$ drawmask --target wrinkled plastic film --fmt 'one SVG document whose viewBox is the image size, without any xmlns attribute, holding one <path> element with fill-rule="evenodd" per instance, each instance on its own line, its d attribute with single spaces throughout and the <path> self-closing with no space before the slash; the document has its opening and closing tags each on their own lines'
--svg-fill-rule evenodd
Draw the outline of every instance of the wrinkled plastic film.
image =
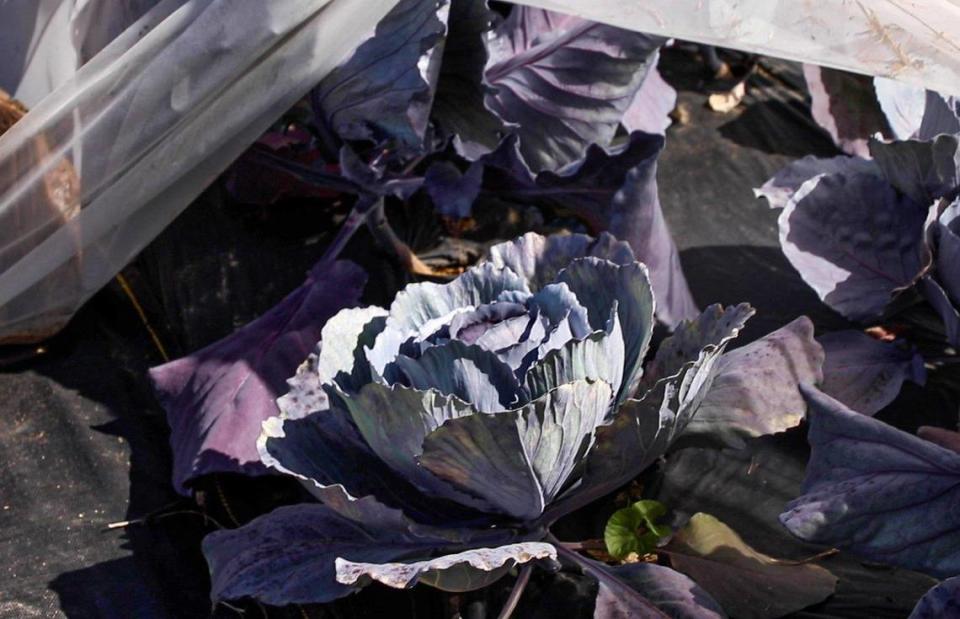
<svg viewBox="0 0 960 619">
<path fill-rule="evenodd" d="M 956 0 L 552 0 L 514 0 L 519 3 L 568 13 L 630 29 L 815 64 L 864 74 L 888 77 L 950 95 L 960 94 L 960 3 Z"/>
<path fill-rule="evenodd" d="M 40 339 L 58 330 L 80 305 L 122 268 L 279 116 L 353 50 L 397 0 L 366 0 L 360 14 L 352 0 L 194 1 L 166 1 L 156 7 L 0 138 L 0 342 L 10 343 Z"/>
<path fill-rule="evenodd" d="M 0 343 L 35 340 L 54 333 L 81 305 L 143 248 L 267 127 L 356 47 L 398 0 L 163 0 L 39 104 L 0 140 Z M 521 0 L 525 4 L 566 12 L 627 28 L 888 77 L 948 93 L 960 91 L 960 50 L 952 34 L 960 31 L 960 5 L 954 0 L 918 3 L 901 1 L 649 0 Z M 72 23 L 88 28 L 82 42 L 72 41 L 76 62 L 111 36 L 117 24 L 91 31 L 108 0 L 76 0 Z M 151 0 L 110 0 L 144 8 Z M 40 0 L 57 16 L 57 0 Z"/>
</svg>

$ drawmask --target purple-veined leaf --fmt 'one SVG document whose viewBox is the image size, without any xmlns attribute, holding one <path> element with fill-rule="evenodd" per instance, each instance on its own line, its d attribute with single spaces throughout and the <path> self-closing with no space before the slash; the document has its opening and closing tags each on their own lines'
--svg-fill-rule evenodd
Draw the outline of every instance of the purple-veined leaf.
<svg viewBox="0 0 960 619">
<path fill-rule="evenodd" d="M 881 172 L 874 162 L 857 157 L 841 156 L 829 158 L 819 158 L 812 155 L 808 155 L 789 164 L 780 170 L 761 187 L 754 189 L 754 196 L 766 198 L 771 208 L 780 209 L 786 207 L 790 199 L 805 182 L 821 174 L 872 174 L 880 178 Z"/>
<path fill-rule="evenodd" d="M 887 120 L 877 99 L 871 77 L 804 63 L 803 72 L 811 97 L 811 110 L 814 120 L 827 131 L 840 149 L 851 155 L 869 158 L 868 140 L 877 133 L 889 137 L 891 133 Z"/>
<path fill-rule="evenodd" d="M 925 384 L 926 372 L 922 356 L 903 342 L 896 343 L 880 341 L 861 331 L 847 330 L 823 335 L 818 340 L 826 352 L 821 390 L 853 410 L 868 415 L 873 415 L 893 401 L 899 393 L 904 380 L 910 380 L 920 385 Z"/>
<path fill-rule="evenodd" d="M 960 573 L 960 514 L 960 454 L 899 430 L 880 421 L 858 413 L 812 387 L 803 386 L 802 390 L 809 403 L 810 442 L 812 449 L 802 496 L 790 502 L 780 519 L 792 534 L 807 541 L 846 549 L 869 560 L 920 570 L 935 576 L 948 576 Z"/>
<path fill-rule="evenodd" d="M 495 570 L 506 564 L 555 557 L 552 545 L 536 542 L 524 542 L 511 530 L 464 531 L 462 544 L 422 530 L 414 531 L 399 522 L 382 520 L 378 511 L 356 510 L 355 515 L 362 520 L 350 520 L 321 504 L 313 503 L 282 507 L 237 529 L 213 532 L 204 539 L 203 549 L 211 570 L 213 600 L 253 597 L 268 604 L 323 603 L 342 597 L 375 580 L 393 586 L 410 587 L 422 577 L 436 579 L 443 570 L 467 565 L 479 571 Z M 452 557 L 435 556 L 439 550 L 457 554 Z"/>
<path fill-rule="evenodd" d="M 823 378 L 824 351 L 813 338 L 814 326 L 807 317 L 800 317 L 787 325 L 749 344 L 726 353 L 718 361 L 717 374 L 696 415 L 686 428 L 685 435 L 702 435 L 715 437 L 733 445 L 742 446 L 744 437 L 753 437 L 781 432 L 798 425 L 804 417 L 806 405 L 798 389 L 800 384 L 820 382 Z"/>
<path fill-rule="evenodd" d="M 401 0 L 381 21 L 370 38 L 358 47 L 350 57 L 321 81 L 312 93 L 312 102 L 320 120 L 344 139 L 381 141 L 385 139 L 394 139 L 404 146 L 414 149 L 421 148 L 439 71 L 449 5 L 447 0 Z"/>
<path fill-rule="evenodd" d="M 556 170 L 583 158 L 587 147 L 593 143 L 605 147 L 609 145 L 623 116 L 655 61 L 657 49 L 665 39 L 540 9 L 516 6 L 506 20 L 496 28 L 488 46 L 490 56 L 485 74 L 486 81 L 494 90 L 486 96 L 486 105 L 504 120 L 515 125 L 523 158 L 534 171 Z"/>
<path fill-rule="evenodd" d="M 924 226 L 927 215 L 926 205 L 922 206 L 899 194 L 883 178 L 870 174 L 848 173 L 824 174 L 805 182 L 789 201 L 779 217 L 781 247 L 791 263 L 827 305 L 852 320 L 867 320 L 880 315 L 897 292 L 913 284 L 921 274 L 929 259 L 924 241 Z"/>
<path fill-rule="evenodd" d="M 174 484 L 178 491 L 188 493 L 188 481 L 200 475 L 217 472 L 238 472 L 253 475 L 265 474 L 266 468 L 261 464 L 256 445 L 262 421 L 278 413 L 275 399 L 287 390 L 286 381 L 314 348 L 325 322 L 338 311 L 357 302 L 367 278 L 360 268 L 346 261 L 321 262 L 312 269 L 305 283 L 264 315 L 231 335 L 193 354 L 151 369 L 150 376 L 158 396 L 167 413 L 174 456 Z"/>
<path fill-rule="evenodd" d="M 960 619 L 960 575 L 945 580 L 931 589 L 918 603 L 907 619 Z"/>
<path fill-rule="evenodd" d="M 698 311 L 682 271 L 678 251 L 670 233 L 660 205 L 656 181 L 657 159 L 663 146 L 663 137 L 635 132 L 626 144 L 609 151 L 594 145 L 587 148 L 584 158 L 559 172 L 542 172 L 534 178 L 525 173 L 516 140 L 507 140 L 486 162 L 502 172 L 492 176 L 491 182 L 502 188 L 501 193 L 504 197 L 572 211 L 587 222 L 594 231 L 608 231 L 630 244 L 638 260 L 647 266 L 657 302 L 657 318 L 672 327 L 684 319 L 696 316 Z"/>
<path fill-rule="evenodd" d="M 825 568 L 809 563 L 790 563 L 775 559 L 752 548 L 732 529 L 712 515 L 697 512 L 664 548 L 673 568 L 689 576 L 711 595 L 730 615 L 739 619 L 776 619 L 822 601 L 834 592 L 838 579 Z"/>
<path fill-rule="evenodd" d="M 656 58 L 630 105 L 627 109 L 621 122 L 628 132 L 641 131 L 647 133 L 663 135 L 672 122 L 670 114 L 676 106 L 677 98 L 677 91 L 663 79 L 656 67 Z"/>
</svg>

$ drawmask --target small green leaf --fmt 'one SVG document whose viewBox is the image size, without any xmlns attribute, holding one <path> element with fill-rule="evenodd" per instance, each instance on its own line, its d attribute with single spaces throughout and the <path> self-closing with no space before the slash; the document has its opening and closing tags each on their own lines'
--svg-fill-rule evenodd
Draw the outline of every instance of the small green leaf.
<svg viewBox="0 0 960 619">
<path fill-rule="evenodd" d="M 617 511 L 610 517 L 605 528 L 604 539 L 608 553 L 615 558 L 623 559 L 633 552 L 642 555 L 650 552 L 655 548 L 658 541 L 672 533 L 672 529 L 665 525 L 658 525 L 655 521 L 666 514 L 666 508 L 661 502 L 650 500 L 641 500 L 626 508 Z"/>
</svg>

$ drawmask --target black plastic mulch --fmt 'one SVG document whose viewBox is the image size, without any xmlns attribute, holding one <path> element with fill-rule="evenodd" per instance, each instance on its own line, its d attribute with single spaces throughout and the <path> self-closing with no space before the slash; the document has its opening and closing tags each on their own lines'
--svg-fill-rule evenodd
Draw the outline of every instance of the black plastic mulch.
<svg viewBox="0 0 960 619">
<path fill-rule="evenodd" d="M 0 617 L 209 617 L 208 579 L 198 543 L 209 526 L 192 500 L 176 496 L 171 486 L 167 426 L 146 379 L 145 370 L 163 360 L 122 288 L 115 282 L 97 295 L 39 357 L 29 349 L 0 351 L 0 559 L 4 584 L 0 588 Z M 798 66 L 765 59 L 750 81 L 747 100 L 731 114 L 708 111 L 700 69 L 685 52 L 671 51 L 660 64 L 666 78 L 681 89 L 680 104 L 689 119 L 669 129 L 659 175 L 660 193 L 694 295 L 700 305 L 749 301 L 759 309 L 743 340 L 754 339 L 806 312 L 822 331 L 844 326 L 844 321 L 820 303 L 778 250 L 775 213 L 751 191 L 789 161 L 807 154 L 832 155 L 836 149 L 810 119 Z M 233 204 L 218 183 L 190 207 L 124 273 L 170 356 L 178 357 L 224 336 L 269 308 L 299 283 L 328 240 L 338 220 L 308 204 L 285 204 L 264 208 Z M 646 491 L 679 512 L 709 511 L 724 520 L 761 551 L 788 558 L 802 558 L 821 550 L 795 541 L 775 520 L 785 502 L 798 494 L 807 455 L 804 429 L 752 442 L 744 451 L 685 448 L 670 458 L 663 472 L 650 474 Z M 843 554 L 823 563 L 841 578 L 836 595 L 796 617 L 905 617 L 932 580 L 919 574 L 864 564 Z M 376 587 L 324 609 L 287 609 L 270 615 L 300 617 L 451 617 L 458 603 L 465 617 L 495 616 L 510 584 L 508 579 L 490 591 L 454 599 L 421 587 L 405 593 Z M 295 489 L 280 483 L 217 477 L 201 486 L 210 515 L 220 522 L 247 520 L 274 503 L 291 500 Z M 577 574 L 535 576 L 516 617 L 590 616 L 592 583 Z M 402 271 L 361 233 L 346 252 L 371 272 L 366 301 L 385 304 L 406 279 Z M 416 248 L 427 249 L 439 228 L 422 213 L 392 213 L 392 221 Z M 560 526 L 561 534 L 600 536 L 610 504 Z M 923 391 L 909 388 L 895 406 L 908 421 L 914 411 L 934 405 Z M 109 523 L 150 516 L 145 523 L 104 531 Z M 248 604 L 245 617 L 261 617 L 266 610 Z M 234 610 L 220 606 L 218 616 L 238 616 Z"/>
</svg>

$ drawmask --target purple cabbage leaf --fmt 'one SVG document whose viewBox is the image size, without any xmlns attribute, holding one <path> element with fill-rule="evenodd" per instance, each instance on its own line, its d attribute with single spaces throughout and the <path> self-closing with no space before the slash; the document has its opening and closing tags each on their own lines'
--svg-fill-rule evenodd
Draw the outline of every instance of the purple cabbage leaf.
<svg viewBox="0 0 960 619">
<path fill-rule="evenodd" d="M 663 135 L 672 123 L 670 115 L 676 106 L 677 98 L 677 91 L 663 79 L 657 68 L 657 59 L 655 58 L 632 102 L 627 109 L 621 122 L 624 127 L 628 132 L 641 131 L 646 133 Z"/>
<path fill-rule="evenodd" d="M 310 272 L 306 282 L 264 315 L 230 335 L 193 354 L 151 369 L 150 377 L 158 397 L 166 412 L 171 431 L 174 485 L 179 492 L 188 494 L 190 482 L 198 476 L 220 472 L 229 472 L 259 475 L 267 473 L 255 445 L 263 422 L 279 412 L 275 400 L 286 391 L 286 382 L 320 338 L 324 323 L 340 310 L 357 303 L 366 281 L 366 274 L 352 262 L 320 262 Z"/>
<path fill-rule="evenodd" d="M 593 615 L 594 619 L 619 619 L 625 617 L 642 617 L 646 619 L 726 619 L 726 615 L 718 603 L 705 591 L 686 576 L 667 567 L 649 563 L 641 563 L 618 566 L 610 566 L 579 555 L 561 546 L 557 546 L 560 556 L 579 566 L 583 572 L 598 580 L 598 590 Z"/>
<path fill-rule="evenodd" d="M 798 389 L 800 384 L 821 382 L 826 374 L 824 367 L 824 351 L 813 337 L 814 327 L 809 318 L 801 317 L 781 328 L 749 344 L 725 353 L 718 361 L 717 374 L 696 415 L 684 431 L 686 436 L 710 437 L 738 447 L 745 445 L 743 439 L 782 432 L 798 425 L 804 419 L 806 404 Z"/>
<path fill-rule="evenodd" d="M 654 291 L 658 298 L 657 317 L 672 328 L 682 320 L 696 317 L 698 311 L 683 273 L 678 251 L 668 228 L 660 202 L 656 179 L 658 158 L 664 142 L 662 137 L 635 131 L 625 144 L 609 150 L 593 145 L 587 148 L 584 158 L 558 172 L 543 172 L 534 176 L 528 173 L 520 154 L 518 140 L 506 140 L 497 151 L 486 158 L 490 185 L 498 187 L 503 197 L 535 203 L 571 211 L 583 219 L 594 232 L 608 231 L 629 243 L 638 259 L 647 266 Z"/>
<path fill-rule="evenodd" d="M 945 209 L 931 228 L 932 243 L 935 249 L 934 271 L 924 278 L 922 287 L 927 299 L 940 316 L 944 324 L 948 342 L 955 347 L 960 345 L 960 198 Z"/>
<path fill-rule="evenodd" d="M 960 575 L 945 580 L 931 589 L 917 604 L 908 619 L 960 619 Z"/>
<path fill-rule="evenodd" d="M 960 454 L 856 412 L 814 388 L 805 386 L 801 388 L 809 404 L 809 439 L 812 449 L 802 495 L 789 503 L 780 520 L 793 535 L 810 542 L 846 549 L 868 560 L 919 570 L 941 578 L 960 574 L 960 516 L 956 508 L 960 501 Z"/>
<path fill-rule="evenodd" d="M 892 342 L 880 341 L 861 331 L 846 330 L 825 334 L 818 339 L 826 354 L 823 380 L 820 384 L 820 389 L 852 410 L 872 416 L 893 401 L 899 393 L 904 381 L 909 380 L 921 386 L 926 382 L 926 371 L 922 356 L 904 341 Z"/>
<path fill-rule="evenodd" d="M 493 91 L 485 82 L 484 75 L 488 60 L 487 38 L 500 16 L 490 10 L 486 0 L 451 0 L 448 24 L 449 28 L 443 51 L 443 59 L 432 112 L 432 117 L 443 137 L 451 137 L 457 152 L 466 159 L 473 161 L 494 150 L 508 131 L 508 125 L 496 114 L 487 107 L 485 100 Z"/>
<path fill-rule="evenodd" d="M 789 260 L 826 304 L 851 320 L 866 321 L 880 316 L 895 295 L 918 281 L 929 259 L 923 233 L 928 209 L 899 193 L 883 178 L 870 173 L 847 171 L 816 176 L 802 184 L 786 204 L 779 218 L 781 248 Z"/>
<path fill-rule="evenodd" d="M 847 154 L 862 157 L 869 157 L 868 141 L 878 133 L 888 138 L 893 135 L 881 105 L 878 101 L 872 77 L 808 64 L 803 64 L 803 72 L 811 98 L 811 112 L 814 119 L 830 136 L 836 145 Z"/>
<path fill-rule="evenodd" d="M 657 58 L 657 52 L 664 39 L 541 9 L 517 6 L 494 31 L 488 46 L 489 58 L 484 80 L 493 89 L 485 98 L 487 107 L 508 123 L 519 137 L 519 147 L 524 160 L 535 173 L 545 170 L 556 171 L 583 158 L 586 148 L 592 144 L 608 147 L 618 127 Z"/>
<path fill-rule="evenodd" d="M 696 513 L 671 539 L 664 548 L 672 567 L 692 578 L 718 602 L 730 615 L 739 619 L 775 619 L 798 611 L 822 601 L 834 593 L 838 580 L 828 569 L 812 563 L 784 561 L 759 552 L 744 541 L 734 530 L 712 515 L 705 513 Z"/>
<path fill-rule="evenodd" d="M 203 544 L 213 574 L 215 600 L 250 596 L 272 603 L 329 601 L 376 581 L 392 586 L 410 586 L 419 581 L 443 588 L 482 587 L 503 574 L 506 566 L 556 557 L 546 529 L 556 519 L 629 481 L 665 452 L 695 414 L 712 381 L 718 358 L 753 310 L 746 305 L 719 312 L 727 317 L 699 351 L 645 390 L 639 387 L 654 325 L 654 298 L 645 267 L 635 261 L 628 245 L 604 234 L 596 240 L 582 235 L 542 237 L 532 233 L 492 248 L 487 259 L 448 284 L 414 283 L 398 294 L 389 310 L 371 308 L 344 310 L 326 322 L 318 349 L 299 367 L 287 394 L 278 400 L 279 414 L 265 421 L 256 445 L 263 463 L 276 471 L 296 476 L 321 503 L 282 508 L 236 530 L 212 533 Z"/>
<path fill-rule="evenodd" d="M 422 149 L 439 72 L 449 6 L 448 0 L 401 0 L 376 27 L 376 31 L 345 61 L 325 77 L 314 89 L 311 98 L 319 122 L 342 139 L 382 141 L 391 140 L 413 150 Z"/>
</svg>

